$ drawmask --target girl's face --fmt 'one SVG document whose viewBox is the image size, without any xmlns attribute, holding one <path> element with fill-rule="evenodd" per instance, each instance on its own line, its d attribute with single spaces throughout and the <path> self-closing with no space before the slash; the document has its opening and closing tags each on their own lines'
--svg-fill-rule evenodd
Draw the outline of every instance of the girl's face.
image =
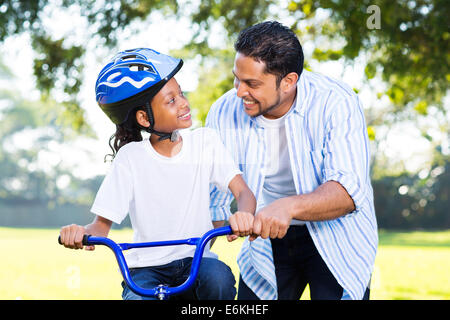
<svg viewBox="0 0 450 320">
<path fill-rule="evenodd" d="M 189 102 L 188 102 L 175 78 L 171 78 L 164 86 L 154 97 L 151 103 L 152 110 L 154 115 L 155 125 L 154 130 L 162 132 L 172 132 L 178 129 L 189 128 L 192 124 Z"/>
</svg>

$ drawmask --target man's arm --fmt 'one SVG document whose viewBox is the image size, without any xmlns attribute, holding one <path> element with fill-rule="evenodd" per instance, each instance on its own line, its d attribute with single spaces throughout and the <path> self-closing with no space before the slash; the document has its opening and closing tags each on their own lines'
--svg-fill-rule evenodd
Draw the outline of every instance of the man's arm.
<svg viewBox="0 0 450 320">
<path fill-rule="evenodd" d="M 318 221 L 335 219 L 355 210 L 354 202 L 345 189 L 340 183 L 333 181 L 328 181 L 321 185 L 314 191 L 308 194 L 294 196 L 288 198 L 291 202 L 291 209 L 289 210 L 293 219 L 309 221 Z"/>
<path fill-rule="evenodd" d="M 328 181 L 318 187 L 311 193 L 286 197 L 277 200 L 260 210 L 255 217 L 253 229 L 253 235 L 248 239 L 254 240 L 258 234 L 263 238 L 283 238 L 288 230 L 291 220 L 294 219 L 306 221 L 319 221 L 335 219 L 355 210 L 355 206 L 352 199 L 344 188 L 338 182 L 332 181 Z"/>
</svg>

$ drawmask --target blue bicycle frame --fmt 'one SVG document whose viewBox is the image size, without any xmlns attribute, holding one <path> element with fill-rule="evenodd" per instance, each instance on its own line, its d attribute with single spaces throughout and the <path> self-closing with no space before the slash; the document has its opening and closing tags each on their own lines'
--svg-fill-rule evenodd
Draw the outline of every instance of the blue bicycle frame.
<svg viewBox="0 0 450 320">
<path fill-rule="evenodd" d="M 120 243 L 118 244 L 109 238 L 86 235 L 83 238 L 83 245 L 104 245 L 110 248 L 114 253 L 119 266 L 120 270 L 125 282 L 130 289 L 138 295 L 150 297 L 156 297 L 162 300 L 166 299 L 168 296 L 180 293 L 191 287 L 197 277 L 204 249 L 207 243 L 213 238 L 219 236 L 231 234 L 232 230 L 230 226 L 226 226 L 210 230 L 200 238 L 191 238 L 185 239 L 153 242 L 131 243 Z M 189 276 L 184 283 L 176 287 L 169 287 L 162 284 L 154 288 L 143 288 L 137 285 L 131 278 L 128 266 L 125 259 L 122 251 L 134 248 L 138 248 L 162 246 L 183 245 L 195 245 L 196 247 Z M 57 240 L 61 243 L 60 239 Z"/>
</svg>

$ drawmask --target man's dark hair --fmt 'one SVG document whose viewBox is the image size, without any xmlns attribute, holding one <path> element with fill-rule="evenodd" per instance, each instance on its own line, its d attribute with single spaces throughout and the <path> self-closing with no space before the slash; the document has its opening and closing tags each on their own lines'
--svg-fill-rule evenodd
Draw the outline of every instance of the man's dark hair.
<svg viewBox="0 0 450 320">
<path fill-rule="evenodd" d="M 301 45 L 295 33 L 287 27 L 275 21 L 266 21 L 247 28 L 241 31 L 234 46 L 236 51 L 254 59 L 258 61 L 263 61 L 266 65 L 266 72 L 277 76 L 277 86 L 279 86 L 280 82 L 288 73 L 295 72 L 300 76 L 303 69 L 304 57 Z"/>
</svg>

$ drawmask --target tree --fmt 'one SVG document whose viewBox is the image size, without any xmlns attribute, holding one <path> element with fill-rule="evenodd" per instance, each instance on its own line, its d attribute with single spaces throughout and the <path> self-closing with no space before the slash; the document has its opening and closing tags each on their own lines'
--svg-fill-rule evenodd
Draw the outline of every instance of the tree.
<svg viewBox="0 0 450 320">
<path fill-rule="evenodd" d="M 26 99 L 13 89 L 2 86 L 0 91 L 0 202 L 17 203 L 38 203 L 51 206 L 64 203 L 90 203 L 94 192 L 98 186 L 94 186 L 91 180 L 84 180 L 76 177 L 72 172 L 72 168 L 66 166 L 57 158 L 59 146 L 71 143 L 79 135 L 77 131 L 73 129 L 72 124 L 62 120 L 62 114 L 66 112 L 59 104 L 49 98 L 45 102 Z M 13 76 L 8 68 L 0 61 L 0 79 L 12 81 Z M 98 185 L 98 178 L 92 178 Z"/>
<path fill-rule="evenodd" d="M 377 215 L 377 222 L 380 228 L 393 229 L 446 229 L 450 228 L 450 218 L 448 214 L 448 206 L 450 199 L 450 157 L 446 156 L 433 163 L 430 171 L 426 175 L 418 174 L 403 173 L 395 176 L 387 176 L 373 181 L 373 186 L 375 198 L 375 207 Z"/>
<path fill-rule="evenodd" d="M 155 10 L 161 10 L 167 15 L 188 15 L 192 21 L 193 35 L 188 45 L 189 50 L 214 56 L 215 52 L 209 47 L 208 39 L 215 23 L 221 24 L 226 38 L 233 39 L 243 28 L 268 18 L 290 17 L 291 27 L 305 41 L 324 39 L 317 46 L 312 58 L 322 61 L 339 59 L 343 57 L 351 61 L 362 52 L 369 53 L 365 71 L 368 80 L 378 76 L 388 85 L 385 92 L 379 93 L 389 96 L 395 112 L 414 110 L 419 114 L 426 114 L 428 106 L 433 105 L 443 110 L 443 98 L 447 93 L 447 84 L 450 78 L 448 50 L 450 34 L 447 21 L 450 4 L 447 0 L 392 1 L 386 0 L 339 1 L 325 0 L 303 0 L 289 1 L 286 6 L 284 2 L 255 0 L 225 0 L 221 1 L 201 0 L 198 4 L 187 0 L 182 2 L 138 0 L 134 1 L 117 0 L 107 1 L 79 0 L 63 0 L 59 5 L 41 1 L 6 0 L 0 7 L 0 41 L 11 35 L 27 32 L 31 34 L 34 47 L 38 54 L 35 60 L 35 73 L 39 88 L 47 93 L 52 89 L 57 78 L 66 76 L 63 87 L 69 97 L 66 102 L 67 107 L 82 113 L 77 104 L 76 94 L 79 89 L 83 67 L 81 60 L 85 48 L 81 45 L 71 45 L 68 38 L 54 39 L 47 33 L 43 20 L 49 10 L 66 10 L 76 7 L 78 12 L 87 22 L 93 39 L 98 45 L 113 47 L 116 43 L 116 34 L 137 20 L 144 20 Z M 370 6 L 379 8 L 379 29 L 369 28 Z M 76 128 L 82 128 L 82 115 L 73 120 Z"/>
<path fill-rule="evenodd" d="M 369 87 L 376 91 L 378 99 L 365 109 L 369 136 L 376 146 L 386 139 L 381 129 L 407 120 L 421 130 L 422 134 L 434 147 L 434 162 L 430 164 L 430 172 L 436 168 L 435 162 L 449 155 L 441 150 L 443 142 L 449 142 L 450 120 L 445 98 L 448 94 L 448 83 L 450 79 L 449 30 L 448 17 L 450 2 L 445 0 L 362 0 L 356 1 L 334 0 L 221 0 L 182 0 L 61 0 L 57 2 L 17 0 L 4 0 L 0 5 L 0 43 L 9 37 L 25 33 L 29 35 L 34 52 L 34 72 L 36 83 L 42 94 L 42 106 L 48 106 L 56 103 L 64 107 L 52 121 L 72 127 L 71 131 L 87 135 L 91 132 L 80 104 L 79 90 L 83 80 L 84 62 L 89 51 L 107 51 L 111 54 L 118 49 L 117 40 L 122 31 L 138 27 L 143 28 L 150 24 L 151 14 L 157 11 L 168 17 L 187 17 L 192 22 L 185 45 L 173 53 L 180 57 L 187 58 L 200 57 L 199 86 L 189 97 L 195 116 L 203 122 L 211 104 L 222 94 L 232 87 L 233 43 L 240 30 L 263 20 L 277 19 L 295 31 L 302 44 L 314 48 L 305 58 L 305 68 L 310 69 L 314 62 L 336 61 L 351 66 L 357 59 L 364 64 L 364 83 L 354 91 Z M 380 161 L 372 163 L 376 169 L 379 194 L 382 200 L 395 199 L 392 205 L 405 202 L 405 197 L 398 198 L 399 179 L 408 179 L 409 185 L 421 184 L 423 179 L 414 174 L 399 173 L 383 180 L 390 163 L 384 164 Z M 84 32 L 83 37 L 69 33 L 55 37 L 47 22 L 60 12 L 73 13 Z M 448 188 L 444 188 L 449 166 L 441 163 L 438 167 L 444 170 L 434 188 L 412 188 L 426 192 L 441 192 L 435 195 L 440 201 L 428 200 L 427 210 L 438 212 L 448 206 Z M 8 110 L 8 118 L 23 111 L 32 115 L 35 111 L 31 105 L 26 109 Z M 13 167 L 19 158 L 11 158 L 3 165 Z M 0 130 L 13 129 L 14 122 L 10 121 Z M 440 131 L 441 138 L 437 139 L 432 130 Z M 411 198 L 411 203 L 419 203 L 422 198 Z M 14 97 L 4 95 L 3 99 L 14 101 Z M 383 159 L 375 150 L 374 159 Z M 38 126 L 44 125 L 41 118 Z M 211 40 L 218 37 L 218 43 Z M 419 214 L 420 208 L 413 212 Z"/>
</svg>

